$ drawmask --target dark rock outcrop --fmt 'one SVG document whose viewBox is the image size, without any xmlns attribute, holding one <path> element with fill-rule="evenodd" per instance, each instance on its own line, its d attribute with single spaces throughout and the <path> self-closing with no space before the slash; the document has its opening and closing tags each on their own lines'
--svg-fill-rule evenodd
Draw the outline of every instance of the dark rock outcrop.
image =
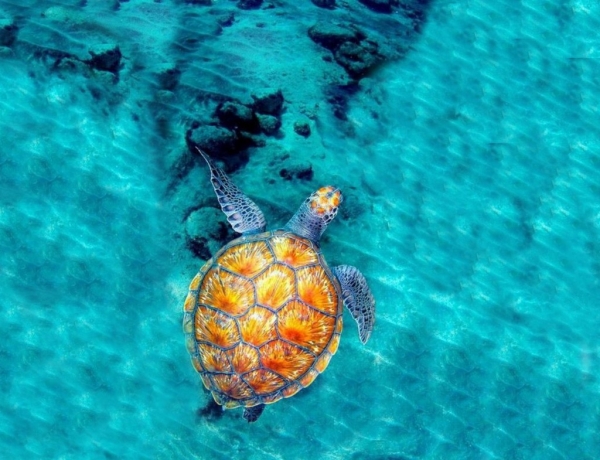
<svg viewBox="0 0 600 460">
<path fill-rule="evenodd" d="M 294 124 L 294 131 L 298 134 L 304 137 L 306 137 L 310 136 L 311 132 L 310 126 L 308 122 L 304 121 L 296 121 Z"/>
<path fill-rule="evenodd" d="M 259 9 L 263 2 L 263 0 L 239 0 L 237 4 L 237 7 L 241 9 Z"/>
<path fill-rule="evenodd" d="M 264 135 L 270 136 L 276 134 L 281 126 L 281 113 L 284 99 L 281 90 L 274 90 L 270 89 L 252 95 L 254 102 L 245 104 L 233 98 L 220 98 L 209 119 L 205 118 L 201 121 L 193 121 L 186 134 L 186 139 L 190 152 L 196 156 L 198 147 L 212 156 L 227 159 L 229 167 L 233 167 L 235 162 L 231 161 L 231 157 L 250 147 L 260 147 L 265 145 Z"/>
<path fill-rule="evenodd" d="M 195 146 L 212 156 L 218 156 L 229 155 L 237 152 L 241 148 L 242 144 L 241 140 L 237 133 L 229 129 L 223 127 L 210 125 L 200 125 L 189 130 L 186 137 L 191 151 L 195 154 Z"/>
<path fill-rule="evenodd" d="M 376 12 L 383 13 L 392 13 L 392 6 L 396 5 L 399 2 L 392 0 L 359 0 L 359 2 L 366 6 L 370 9 Z"/>
<path fill-rule="evenodd" d="M 312 3 L 319 7 L 329 9 L 334 9 L 336 5 L 335 0 L 312 0 Z"/>
<path fill-rule="evenodd" d="M 335 51 L 340 46 L 344 43 L 349 42 L 358 43 L 365 38 L 365 35 L 355 29 L 323 22 L 320 22 L 309 28 L 308 33 L 309 37 L 316 43 L 331 51 Z"/>
<path fill-rule="evenodd" d="M 254 101 L 252 105 L 253 110 L 258 113 L 276 116 L 280 115 L 283 105 L 284 99 L 281 90 L 266 89 L 251 95 Z"/>
<path fill-rule="evenodd" d="M 16 40 L 18 32 L 18 27 L 13 20 L 9 19 L 0 19 L 0 46 L 10 47 Z"/>
<path fill-rule="evenodd" d="M 426 17 L 426 10 L 430 7 L 431 0 L 403 0 L 399 5 L 404 14 L 413 21 L 414 27 L 416 31 L 419 31 Z"/>
<path fill-rule="evenodd" d="M 187 246 L 198 258 L 207 260 L 231 237 L 229 225 L 224 222 L 222 213 L 219 209 L 211 207 L 203 207 L 193 210 L 186 218 L 184 224 L 186 243 Z"/>
<path fill-rule="evenodd" d="M 234 102 L 226 102 L 219 105 L 216 110 L 216 115 L 220 122 L 221 126 L 231 129 L 245 131 L 251 133 L 258 133 L 260 130 L 259 123 L 251 108 L 242 104 Z"/>
<path fill-rule="evenodd" d="M 197 410 L 197 416 L 202 418 L 206 418 L 207 420 L 211 421 L 219 419 L 223 416 L 225 412 L 223 407 L 217 403 L 211 398 L 207 404 L 204 408 Z"/>
<path fill-rule="evenodd" d="M 217 21 L 220 26 L 224 27 L 228 27 L 232 26 L 235 20 L 235 16 L 232 12 L 228 12 L 218 17 Z"/>
<path fill-rule="evenodd" d="M 177 68 L 173 66 L 166 66 L 158 71 L 157 76 L 158 83 L 161 89 L 171 91 L 175 89 L 179 83 L 181 75 L 181 71 Z"/>
<path fill-rule="evenodd" d="M 373 40 L 368 39 L 364 33 L 352 27 L 346 26 L 336 25 L 320 22 L 311 27 L 308 31 L 309 37 L 316 43 L 332 51 L 335 61 L 346 70 L 347 74 L 353 79 L 358 80 L 366 75 L 371 69 L 384 60 L 384 55 L 380 53 L 378 43 Z"/>
<path fill-rule="evenodd" d="M 312 165 L 308 164 L 309 165 L 298 165 L 286 168 L 281 169 L 279 175 L 285 180 L 290 181 L 294 179 L 309 181 L 313 179 L 314 171 L 313 173 Z"/>
<path fill-rule="evenodd" d="M 351 77 L 355 79 L 359 79 L 365 76 L 369 70 L 373 68 L 378 64 L 383 61 L 383 56 L 379 54 L 377 43 L 365 40 L 359 43 L 345 42 L 334 52 L 334 57 L 337 63 L 342 66 Z"/>
<path fill-rule="evenodd" d="M 276 133 L 280 129 L 281 125 L 281 120 L 277 117 L 271 115 L 261 114 L 256 114 L 262 132 L 267 135 L 272 135 Z"/>
<path fill-rule="evenodd" d="M 118 46 L 113 44 L 106 44 L 102 45 L 99 45 L 88 51 L 92 58 L 86 62 L 93 69 L 115 73 L 117 73 L 120 67 L 122 55 Z"/>
<path fill-rule="evenodd" d="M 333 110 L 333 113 L 335 117 L 341 120 L 347 120 L 348 101 L 359 89 L 359 85 L 355 82 L 347 85 L 333 85 L 327 88 L 326 95 L 327 101 Z"/>
</svg>

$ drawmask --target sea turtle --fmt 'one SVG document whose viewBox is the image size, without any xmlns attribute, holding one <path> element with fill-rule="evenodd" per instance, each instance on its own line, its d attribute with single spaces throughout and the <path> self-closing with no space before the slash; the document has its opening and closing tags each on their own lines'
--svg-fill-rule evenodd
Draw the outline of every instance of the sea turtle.
<svg viewBox="0 0 600 460">
<path fill-rule="evenodd" d="M 283 229 L 265 232 L 266 223 L 261 211 L 206 154 L 198 150 L 208 164 L 211 174 L 211 181 L 221 207 L 233 229 L 242 236 L 227 244 L 205 263 L 192 281 L 185 301 L 183 326 L 193 365 L 216 402 L 226 408 L 244 407 L 244 419 L 250 422 L 256 421 L 266 405 L 291 396 L 311 384 L 326 367 L 338 347 L 342 325 L 343 306 L 347 307 L 358 325 L 360 341 L 366 343 L 373 329 L 375 310 L 374 299 L 363 275 L 354 267 L 346 265 L 328 268 L 319 247 L 320 236 L 335 216 L 342 199 L 341 191 L 333 186 L 322 187 L 307 198 Z"/>
</svg>

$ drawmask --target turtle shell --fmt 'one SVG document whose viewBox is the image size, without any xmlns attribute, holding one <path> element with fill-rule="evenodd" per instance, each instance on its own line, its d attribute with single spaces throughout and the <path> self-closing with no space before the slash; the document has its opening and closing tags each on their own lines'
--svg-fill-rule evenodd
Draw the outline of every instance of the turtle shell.
<svg viewBox="0 0 600 460">
<path fill-rule="evenodd" d="M 184 307 L 184 331 L 194 367 L 200 374 L 205 387 L 210 390 L 216 402 L 228 408 L 272 403 L 295 394 L 312 383 L 317 376 L 324 371 L 338 346 L 342 329 L 342 304 L 339 283 L 330 271 L 317 247 L 310 241 L 297 235 L 279 230 L 236 239 L 224 247 L 207 262 L 193 280 Z"/>
</svg>

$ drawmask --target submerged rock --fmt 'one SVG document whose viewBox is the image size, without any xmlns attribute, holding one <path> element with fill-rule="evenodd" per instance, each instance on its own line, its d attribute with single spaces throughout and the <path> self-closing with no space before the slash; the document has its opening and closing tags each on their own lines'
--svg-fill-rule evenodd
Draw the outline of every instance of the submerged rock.
<svg viewBox="0 0 600 460">
<path fill-rule="evenodd" d="M 272 135 L 276 133 L 280 129 L 281 125 L 281 120 L 277 117 L 271 115 L 261 114 L 257 114 L 257 117 L 261 131 L 267 135 Z"/>
<path fill-rule="evenodd" d="M 335 0 L 312 0 L 312 3 L 322 8 L 333 9 L 336 5 Z"/>
<path fill-rule="evenodd" d="M 356 30 L 346 27 L 322 22 L 320 22 L 309 28 L 308 33 L 309 37 L 316 43 L 332 51 L 334 51 L 346 42 L 359 43 L 365 36 L 363 34 Z"/>
<path fill-rule="evenodd" d="M 9 47 L 16 41 L 18 30 L 18 28 L 13 19 L 3 18 L 0 21 L 0 46 L 4 46 Z"/>
<path fill-rule="evenodd" d="M 237 4 L 238 8 L 243 9 L 255 9 L 259 8 L 262 4 L 264 0 L 239 0 Z"/>
<path fill-rule="evenodd" d="M 252 106 L 254 111 L 261 114 L 266 114 L 275 116 L 279 115 L 282 109 L 284 100 L 282 92 L 280 89 L 275 90 L 273 89 L 266 89 L 262 91 L 251 95 L 254 101 Z"/>
<path fill-rule="evenodd" d="M 117 73 L 120 67 L 122 55 L 118 46 L 113 44 L 105 44 L 99 45 L 88 51 L 92 57 L 87 62 L 90 67 L 97 70 L 106 71 L 114 73 Z"/>
<path fill-rule="evenodd" d="M 221 125 L 230 129 L 237 129 L 249 132 L 254 133 L 259 131 L 259 124 L 251 108 L 242 104 L 234 102 L 226 102 L 219 105 L 216 110 L 216 115 L 219 120 Z"/>
<path fill-rule="evenodd" d="M 304 121 L 296 121 L 294 124 L 294 131 L 298 134 L 304 137 L 306 137 L 310 136 L 311 132 L 310 126 L 308 122 Z"/>
<path fill-rule="evenodd" d="M 376 12 L 385 13 L 392 13 L 392 6 L 399 2 L 392 0 L 359 0 L 359 2 Z"/>
<path fill-rule="evenodd" d="M 366 40 L 358 44 L 350 42 L 346 42 L 339 47 L 334 54 L 335 61 L 343 67 L 350 76 L 355 79 L 359 79 L 366 75 L 369 70 L 379 63 L 383 61 L 383 57 L 378 52 L 378 44 Z"/>
<path fill-rule="evenodd" d="M 378 43 L 370 39 L 362 32 L 353 28 L 344 26 L 325 23 L 317 23 L 308 30 L 309 37 L 316 43 L 328 49 L 333 52 L 333 57 L 338 64 L 343 67 L 351 78 L 357 80 L 366 75 L 370 69 L 384 60 L 384 56 L 379 51 L 379 47 Z"/>
<path fill-rule="evenodd" d="M 191 212 L 185 220 L 184 227 L 186 242 L 187 247 L 198 257 L 205 260 L 209 259 L 230 237 L 229 233 L 228 226 L 223 220 L 223 216 L 220 210 L 212 207 L 202 207 Z"/>
<path fill-rule="evenodd" d="M 202 125 L 190 130 L 187 137 L 192 151 L 195 153 L 194 147 L 197 147 L 209 154 L 213 156 L 220 156 L 234 153 L 238 151 L 240 147 L 240 139 L 234 131 L 222 127 L 210 125 Z"/>
<path fill-rule="evenodd" d="M 166 90 L 171 91 L 175 89 L 179 83 L 181 75 L 181 71 L 174 66 L 166 66 L 157 71 L 157 78 L 160 88 Z"/>
<path fill-rule="evenodd" d="M 254 101 L 250 103 L 244 103 L 237 99 L 220 97 L 213 95 L 208 96 L 208 100 L 216 104 L 210 113 L 205 112 L 192 122 L 186 134 L 186 142 L 191 153 L 197 154 L 196 148 L 203 150 L 212 156 L 227 159 L 227 165 L 231 168 L 236 166 L 232 159 L 239 154 L 244 154 L 244 150 L 250 147 L 262 147 L 266 145 L 265 136 L 275 135 L 281 127 L 281 113 L 284 99 L 281 90 L 267 89 L 252 95 Z"/>
<path fill-rule="evenodd" d="M 341 120 L 347 120 L 348 100 L 359 91 L 359 85 L 355 82 L 345 85 L 332 85 L 326 89 L 326 99 L 333 110 L 333 113 L 335 117 Z"/>
<path fill-rule="evenodd" d="M 235 20 L 235 16 L 233 12 L 228 12 L 218 17 L 217 21 L 220 26 L 224 27 L 228 27 L 232 26 Z"/>
<path fill-rule="evenodd" d="M 314 174 L 311 163 L 307 165 L 296 165 L 289 167 L 280 169 L 279 175 L 285 180 L 290 181 L 294 179 L 309 181 L 313 179 Z"/>
</svg>

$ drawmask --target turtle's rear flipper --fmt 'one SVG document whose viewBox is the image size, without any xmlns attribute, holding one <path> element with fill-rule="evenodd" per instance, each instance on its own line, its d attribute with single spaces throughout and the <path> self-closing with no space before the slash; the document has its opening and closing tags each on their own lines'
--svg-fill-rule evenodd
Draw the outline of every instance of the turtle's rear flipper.
<svg viewBox="0 0 600 460">
<path fill-rule="evenodd" d="M 263 411 L 265 407 L 265 404 L 260 404 L 258 405 L 244 408 L 243 417 L 250 423 L 254 422 L 259 418 Z"/>
<path fill-rule="evenodd" d="M 211 181 L 216 195 L 223 211 L 226 215 L 228 221 L 236 232 L 243 234 L 249 234 L 258 233 L 264 231 L 266 223 L 263 213 L 256 204 L 241 191 L 229 178 L 224 171 L 217 167 L 208 156 L 204 152 L 197 148 L 198 152 L 206 161 L 209 166 L 211 174 Z"/>
<path fill-rule="evenodd" d="M 358 325 L 360 339 L 363 344 L 367 342 L 373 329 L 375 318 L 375 302 L 372 294 L 363 275 L 357 268 L 347 265 L 341 265 L 333 268 L 334 273 L 341 285 L 344 306 L 348 309 Z"/>
</svg>

